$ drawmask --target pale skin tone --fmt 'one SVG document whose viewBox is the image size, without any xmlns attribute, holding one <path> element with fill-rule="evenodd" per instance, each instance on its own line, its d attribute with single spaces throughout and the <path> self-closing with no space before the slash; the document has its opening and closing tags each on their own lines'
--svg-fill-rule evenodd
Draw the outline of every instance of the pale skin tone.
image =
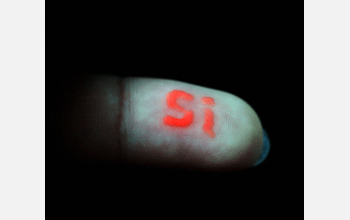
<svg viewBox="0 0 350 220">
<path fill-rule="evenodd" d="M 111 164 L 116 164 L 147 167 L 172 167 L 184 169 L 212 171 L 216 172 L 244 170 L 252 166 L 258 159 L 262 151 L 263 132 L 261 123 L 257 114 L 247 102 L 232 94 L 179 81 L 151 78 L 122 78 L 110 75 L 98 76 L 91 75 L 77 83 L 77 88 L 69 97 L 71 104 L 67 108 L 66 121 L 62 123 L 62 128 L 69 152 L 75 156 L 78 161 L 105 161 Z"/>
</svg>

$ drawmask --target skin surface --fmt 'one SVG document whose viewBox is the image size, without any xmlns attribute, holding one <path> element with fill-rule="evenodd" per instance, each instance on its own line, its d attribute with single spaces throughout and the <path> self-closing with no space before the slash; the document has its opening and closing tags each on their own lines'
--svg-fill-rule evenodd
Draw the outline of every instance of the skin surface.
<svg viewBox="0 0 350 220">
<path fill-rule="evenodd" d="M 100 163 L 119 164 L 136 166 L 169 167 L 210 171 L 223 170 L 243 170 L 252 166 L 258 159 L 262 151 L 262 141 L 263 135 L 262 126 L 256 113 L 246 102 L 234 95 L 220 91 L 178 81 L 150 78 L 122 78 L 107 75 L 103 76 L 90 76 L 76 84 L 78 88 L 70 97 L 71 104 L 64 123 L 67 151 L 83 164 L 96 162 Z"/>
</svg>

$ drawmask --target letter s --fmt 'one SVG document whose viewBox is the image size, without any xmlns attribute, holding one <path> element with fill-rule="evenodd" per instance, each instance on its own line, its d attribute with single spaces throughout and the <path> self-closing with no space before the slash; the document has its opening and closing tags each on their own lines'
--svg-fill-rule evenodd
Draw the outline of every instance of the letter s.
<svg viewBox="0 0 350 220">
<path fill-rule="evenodd" d="M 167 94 L 166 98 L 168 107 L 185 113 L 183 117 L 179 119 L 174 117 L 170 116 L 169 115 L 163 118 L 163 123 L 166 125 L 180 127 L 188 127 L 193 121 L 194 116 L 194 112 L 185 110 L 185 109 L 176 103 L 177 99 L 182 98 L 188 101 L 192 101 L 194 98 L 192 95 L 180 90 L 173 90 L 173 91 Z"/>
</svg>

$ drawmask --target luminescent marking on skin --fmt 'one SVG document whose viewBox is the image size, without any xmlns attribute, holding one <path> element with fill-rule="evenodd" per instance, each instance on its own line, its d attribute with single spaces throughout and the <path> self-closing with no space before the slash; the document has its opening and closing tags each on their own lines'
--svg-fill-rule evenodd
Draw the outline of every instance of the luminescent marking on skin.
<svg viewBox="0 0 350 220">
<path fill-rule="evenodd" d="M 201 99 L 203 104 L 210 105 L 215 105 L 214 99 L 210 97 L 204 97 Z"/>
<path fill-rule="evenodd" d="M 167 94 L 166 97 L 167 105 L 168 107 L 185 113 L 183 117 L 179 119 L 168 115 L 168 116 L 164 117 L 163 122 L 165 125 L 179 127 L 187 127 L 193 122 L 194 116 L 194 112 L 185 110 L 185 109 L 176 103 L 176 101 L 180 98 L 182 98 L 188 101 L 192 101 L 194 99 L 193 95 L 192 95 L 180 90 L 173 90 L 173 91 Z M 204 122 L 205 122 L 202 128 L 205 133 L 210 137 L 213 138 L 215 137 L 215 133 L 213 132 L 214 120 L 214 115 L 213 111 L 209 108 L 205 108 L 205 113 Z M 213 106 L 215 105 L 214 99 L 210 97 L 203 97 L 201 100 L 203 104 Z"/>
<path fill-rule="evenodd" d="M 170 116 L 168 116 L 164 117 L 163 121 L 165 125 L 180 127 L 188 127 L 193 121 L 194 116 L 194 112 L 185 110 L 185 109 L 176 103 L 176 101 L 180 98 L 182 98 L 188 101 L 192 101 L 194 98 L 192 95 L 180 90 L 173 90 L 173 91 L 167 94 L 166 97 L 168 107 L 185 113 L 184 116 L 180 119 Z"/>
<path fill-rule="evenodd" d="M 216 137 L 215 136 L 215 133 L 213 132 L 214 120 L 213 121 L 214 117 L 214 114 L 212 110 L 208 108 L 206 108 L 205 111 L 205 124 L 203 125 L 203 129 L 205 133 L 206 133 L 212 138 Z"/>
<path fill-rule="evenodd" d="M 211 138 L 213 138 L 215 137 L 215 133 L 213 132 L 214 120 L 214 114 L 212 110 L 208 108 L 205 108 L 205 115 L 204 119 L 205 123 L 203 126 L 203 128 L 204 132 L 208 134 Z M 214 106 L 215 104 L 214 99 L 210 97 L 203 97 L 201 100 L 203 104 Z"/>
</svg>

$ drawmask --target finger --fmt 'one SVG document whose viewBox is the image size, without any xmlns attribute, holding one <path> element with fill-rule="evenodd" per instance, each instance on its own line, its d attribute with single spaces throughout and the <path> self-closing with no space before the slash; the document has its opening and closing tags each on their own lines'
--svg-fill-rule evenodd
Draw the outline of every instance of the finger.
<svg viewBox="0 0 350 220">
<path fill-rule="evenodd" d="M 120 78 L 112 76 L 90 77 L 74 95 L 74 100 L 71 110 L 67 115 L 69 123 L 67 124 L 69 137 L 67 146 L 72 154 L 77 155 L 85 161 L 105 161 L 109 162 L 145 166 L 178 167 L 188 169 L 219 170 L 241 170 L 253 166 L 258 160 L 262 152 L 263 132 L 260 120 L 254 110 L 244 101 L 236 96 L 225 92 L 177 81 L 151 78 Z"/>
</svg>

